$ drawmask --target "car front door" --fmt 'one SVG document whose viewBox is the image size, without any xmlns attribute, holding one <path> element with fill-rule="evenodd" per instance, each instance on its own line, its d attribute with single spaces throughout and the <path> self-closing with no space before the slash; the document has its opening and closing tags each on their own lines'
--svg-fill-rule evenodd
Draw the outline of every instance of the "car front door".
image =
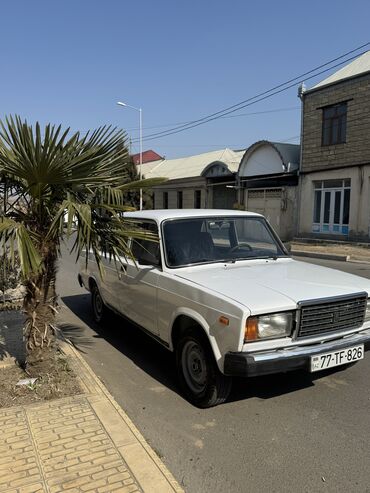
<svg viewBox="0 0 370 493">
<path fill-rule="evenodd" d="M 142 239 L 132 240 L 131 247 L 135 260 L 127 260 L 125 264 L 126 269 L 122 276 L 122 281 L 126 284 L 125 297 L 121 299 L 121 311 L 137 324 L 154 334 L 158 334 L 157 309 L 157 293 L 158 279 L 161 274 L 159 243 Z M 157 233 L 158 229 L 156 223 L 149 221 L 143 221 L 139 226 L 144 229 Z"/>
</svg>

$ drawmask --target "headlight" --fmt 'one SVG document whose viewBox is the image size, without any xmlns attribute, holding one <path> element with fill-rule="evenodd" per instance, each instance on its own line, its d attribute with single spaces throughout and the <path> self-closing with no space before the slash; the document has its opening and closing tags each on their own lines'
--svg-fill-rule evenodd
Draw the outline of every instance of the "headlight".
<svg viewBox="0 0 370 493">
<path fill-rule="evenodd" d="M 365 313 L 365 317 L 364 321 L 370 321 L 370 299 L 368 299 Z"/>
<path fill-rule="evenodd" d="M 245 333 L 245 342 L 274 338 L 285 337 L 291 335 L 293 324 L 293 312 L 284 312 L 280 313 L 263 315 L 256 317 L 250 317 L 247 319 Z M 369 306 L 369 316 L 370 314 L 370 304 Z"/>
</svg>

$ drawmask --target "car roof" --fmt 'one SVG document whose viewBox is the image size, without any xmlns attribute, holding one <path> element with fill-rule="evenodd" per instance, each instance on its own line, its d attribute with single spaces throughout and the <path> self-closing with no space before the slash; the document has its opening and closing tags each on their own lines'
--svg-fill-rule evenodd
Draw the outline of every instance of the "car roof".
<svg viewBox="0 0 370 493">
<path fill-rule="evenodd" d="M 125 218 L 142 219 L 151 219 L 160 222 L 167 219 L 180 219 L 202 217 L 220 217 L 240 216 L 263 217 L 261 214 L 245 211 L 225 209 L 158 209 L 154 210 L 147 210 L 123 213 Z"/>
</svg>

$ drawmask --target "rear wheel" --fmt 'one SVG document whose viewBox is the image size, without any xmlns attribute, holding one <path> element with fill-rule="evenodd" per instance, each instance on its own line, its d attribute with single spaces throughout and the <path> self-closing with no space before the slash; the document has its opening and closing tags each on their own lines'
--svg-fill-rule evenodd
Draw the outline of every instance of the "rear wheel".
<svg viewBox="0 0 370 493">
<path fill-rule="evenodd" d="M 108 312 L 108 309 L 104 303 L 99 290 L 96 284 L 94 283 L 91 289 L 91 294 L 92 298 L 91 299 L 93 315 L 95 322 L 100 323 L 104 322 L 106 320 Z"/>
<path fill-rule="evenodd" d="M 199 407 L 204 408 L 211 407 L 223 403 L 227 398 L 230 392 L 232 381 L 230 377 L 226 377 L 220 372 L 214 359 L 212 351 L 206 336 L 196 329 L 190 329 L 181 337 L 176 347 L 176 359 L 178 376 L 181 387 L 185 395 L 189 401 Z"/>
</svg>

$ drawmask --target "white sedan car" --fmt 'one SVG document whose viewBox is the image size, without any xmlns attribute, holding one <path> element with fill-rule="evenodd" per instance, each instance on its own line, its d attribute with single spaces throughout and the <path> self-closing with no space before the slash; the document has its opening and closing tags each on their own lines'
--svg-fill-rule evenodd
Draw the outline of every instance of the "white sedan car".
<svg viewBox="0 0 370 493">
<path fill-rule="evenodd" d="M 153 210 L 124 214 L 128 218 L 135 219 L 145 229 L 158 233 L 159 243 L 144 240 L 132 241 L 131 248 L 136 262 L 122 257 L 119 267 L 105 259 L 105 276 L 101 278 L 93 258 L 80 269 L 79 282 L 92 292 L 92 305 L 95 321 L 102 322 L 108 308 L 128 318 L 170 350 L 175 352 L 179 382 L 186 397 L 198 407 L 208 407 L 225 401 L 230 393 L 232 376 L 247 377 L 303 369 L 313 372 L 354 362 L 364 357 L 364 351 L 370 347 L 370 304 L 368 300 L 370 281 L 364 278 L 293 260 L 263 216 L 249 212 L 225 210 Z"/>
</svg>

